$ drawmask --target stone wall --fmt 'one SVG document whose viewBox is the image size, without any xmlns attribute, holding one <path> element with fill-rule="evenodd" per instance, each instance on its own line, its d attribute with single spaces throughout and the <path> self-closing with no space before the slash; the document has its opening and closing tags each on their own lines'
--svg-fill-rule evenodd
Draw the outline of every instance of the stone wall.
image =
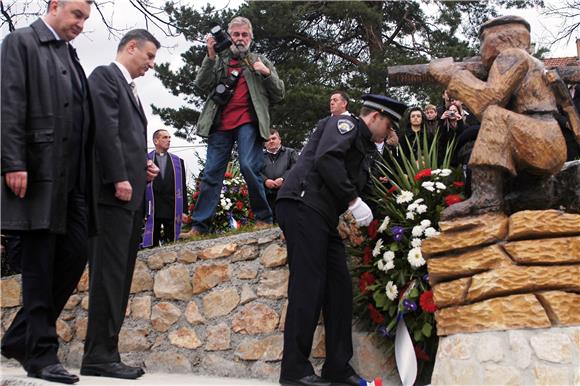
<svg viewBox="0 0 580 386">
<path fill-rule="evenodd" d="M 580 327 L 565 327 L 563 328 L 535 329 L 459 334 L 440 338 L 438 351 L 431 385 L 438 385 L 580 385 Z"/>
<path fill-rule="evenodd" d="M 126 318 L 120 336 L 119 347 L 124 361 L 130 364 L 144 366 L 148 372 L 169 372 L 256 378 L 274 380 L 278 378 L 283 346 L 283 335 L 288 277 L 286 249 L 281 237 L 281 231 L 277 228 L 248 234 L 244 234 L 218 239 L 176 244 L 155 249 L 141 251 L 138 256 Z M 60 355 L 63 362 L 72 367 L 80 367 L 87 324 L 88 294 L 88 276 L 86 271 L 75 292 L 69 300 L 57 324 L 57 331 L 61 341 Z M 363 332 L 355 332 L 353 365 L 364 377 L 371 378 L 382 376 L 385 384 L 396 384 L 392 359 L 386 358 L 378 342 Z M 0 332 L 3 334 L 20 306 L 20 278 L 16 276 L 3 279 L 1 283 L 2 309 Z M 320 325 L 316 331 L 312 354 L 316 366 L 320 367 L 325 354 L 323 329 Z"/>
</svg>

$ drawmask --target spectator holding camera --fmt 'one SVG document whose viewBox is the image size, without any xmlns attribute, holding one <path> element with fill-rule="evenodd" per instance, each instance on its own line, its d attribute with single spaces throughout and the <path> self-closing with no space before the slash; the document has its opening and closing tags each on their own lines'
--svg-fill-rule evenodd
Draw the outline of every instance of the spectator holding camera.
<svg viewBox="0 0 580 386">
<path fill-rule="evenodd" d="M 465 129 L 462 107 L 460 101 L 453 101 L 449 106 L 447 110 L 442 113 L 440 120 L 439 154 L 440 158 L 444 156 L 448 145 L 458 137 Z"/>
<path fill-rule="evenodd" d="M 263 142 L 270 137 L 270 105 L 281 101 L 284 96 L 284 83 L 278 76 L 274 67 L 264 56 L 249 52 L 253 37 L 252 23 L 246 18 L 238 16 L 232 19 L 228 26 L 228 32 L 231 39 L 217 27 L 212 28 L 212 35 L 207 36 L 207 54 L 202 63 L 194 83 L 196 91 L 207 98 L 197 124 L 197 135 L 208 138 L 207 157 L 199 196 L 192 217 L 192 230 L 181 237 L 189 237 L 209 232 L 209 222 L 215 213 L 222 189 L 223 179 L 233 146 L 237 142 L 241 172 L 248 187 L 251 208 L 259 225 L 272 224 L 272 214 L 265 195 L 264 185 L 260 173 L 264 165 Z"/>
</svg>

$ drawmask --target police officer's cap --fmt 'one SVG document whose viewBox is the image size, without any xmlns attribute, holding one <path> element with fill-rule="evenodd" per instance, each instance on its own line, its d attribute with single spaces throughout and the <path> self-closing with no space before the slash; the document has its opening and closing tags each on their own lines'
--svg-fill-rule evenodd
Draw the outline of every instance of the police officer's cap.
<svg viewBox="0 0 580 386">
<path fill-rule="evenodd" d="M 405 104 L 388 97 L 382 95 L 374 94 L 362 94 L 363 106 L 364 106 L 377 111 L 388 116 L 395 121 L 399 121 L 403 113 L 407 107 Z"/>
<path fill-rule="evenodd" d="M 479 38 L 481 39 L 483 31 L 488 28 L 499 25 L 510 24 L 522 24 L 530 33 L 530 24 L 524 19 L 518 16 L 510 15 L 499 17 L 489 20 L 481 25 L 479 31 Z"/>
</svg>

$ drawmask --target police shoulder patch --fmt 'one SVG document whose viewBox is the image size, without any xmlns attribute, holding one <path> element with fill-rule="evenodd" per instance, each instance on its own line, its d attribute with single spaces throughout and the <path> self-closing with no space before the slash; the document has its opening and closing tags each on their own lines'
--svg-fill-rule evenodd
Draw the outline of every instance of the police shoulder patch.
<svg viewBox="0 0 580 386">
<path fill-rule="evenodd" d="M 355 126 L 353 122 L 347 119 L 339 119 L 337 122 L 337 128 L 340 134 L 345 134 L 351 131 L 354 127 Z"/>
</svg>

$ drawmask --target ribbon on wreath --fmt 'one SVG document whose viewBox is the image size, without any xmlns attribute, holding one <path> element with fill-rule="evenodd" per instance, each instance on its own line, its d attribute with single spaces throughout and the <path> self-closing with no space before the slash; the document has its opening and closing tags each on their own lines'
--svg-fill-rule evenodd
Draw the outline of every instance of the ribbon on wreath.
<svg viewBox="0 0 580 386">
<path fill-rule="evenodd" d="M 407 297 L 416 286 L 416 282 L 414 279 L 400 298 L 396 318 L 397 322 L 395 338 L 395 356 L 398 372 L 403 386 L 412 386 L 416 380 L 417 374 L 417 361 L 414 348 L 413 343 L 404 319 L 404 314 L 407 309 L 405 301 L 409 302 Z"/>
</svg>

